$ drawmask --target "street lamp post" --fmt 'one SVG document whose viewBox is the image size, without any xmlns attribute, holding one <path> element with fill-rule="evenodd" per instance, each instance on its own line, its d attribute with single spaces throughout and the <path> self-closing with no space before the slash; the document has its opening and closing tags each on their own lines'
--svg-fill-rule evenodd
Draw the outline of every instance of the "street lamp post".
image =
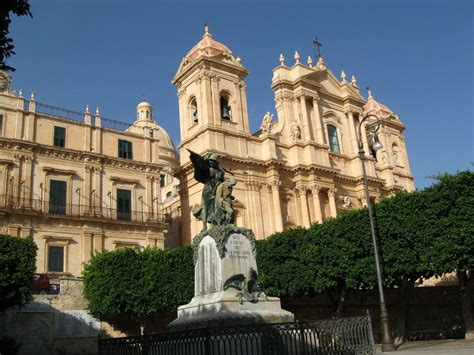
<svg viewBox="0 0 474 355">
<path fill-rule="evenodd" d="M 395 347 L 393 341 L 390 328 L 389 317 L 385 302 L 383 287 L 382 274 L 379 256 L 377 240 L 375 230 L 375 224 L 369 192 L 368 186 L 368 182 L 365 165 L 365 155 L 362 137 L 361 127 L 368 117 L 375 117 L 377 120 L 371 131 L 374 135 L 374 142 L 373 149 L 376 151 L 382 149 L 383 147 L 377 137 L 376 133 L 380 125 L 379 118 L 371 113 L 363 117 L 358 126 L 358 152 L 361 161 L 365 195 L 368 207 L 370 224 L 373 243 L 375 258 L 377 276 L 377 280 L 380 300 L 380 320 L 382 327 L 382 351 L 394 351 Z"/>
</svg>

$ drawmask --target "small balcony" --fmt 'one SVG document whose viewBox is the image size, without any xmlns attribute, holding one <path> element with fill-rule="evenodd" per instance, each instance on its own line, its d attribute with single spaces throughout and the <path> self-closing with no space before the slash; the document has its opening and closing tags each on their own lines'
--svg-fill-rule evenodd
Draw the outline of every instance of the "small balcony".
<svg viewBox="0 0 474 355">
<path fill-rule="evenodd" d="M 0 211 L 12 213 L 32 213 L 38 215 L 53 216 L 62 217 L 60 216 L 88 219 L 92 218 L 95 219 L 112 220 L 148 224 L 157 224 L 166 222 L 162 213 L 152 212 L 119 210 L 100 206 L 93 206 L 74 204 L 57 204 L 47 201 L 43 201 L 39 199 L 33 199 L 21 198 L 8 195 L 0 195 Z"/>
</svg>

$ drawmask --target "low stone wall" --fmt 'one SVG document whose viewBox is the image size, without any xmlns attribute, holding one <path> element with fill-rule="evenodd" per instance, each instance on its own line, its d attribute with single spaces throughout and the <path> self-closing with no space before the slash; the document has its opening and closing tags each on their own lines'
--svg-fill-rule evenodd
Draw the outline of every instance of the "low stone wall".
<svg viewBox="0 0 474 355">
<path fill-rule="evenodd" d="M 87 304 L 82 294 L 82 279 L 64 278 L 59 280 L 60 286 L 60 295 L 49 295 L 43 294 L 35 295 L 32 301 L 23 307 L 7 310 L 0 318 L 0 336 L 12 336 L 20 345 L 20 355 L 26 355 L 33 354 L 37 355 L 62 354 L 96 354 L 98 350 L 98 340 L 102 327 L 101 323 L 89 315 L 85 311 Z"/>
<path fill-rule="evenodd" d="M 420 287 L 412 289 L 407 295 L 406 312 L 406 333 L 409 340 L 424 339 L 457 338 L 464 338 L 465 326 L 460 301 L 459 288 L 455 286 L 442 286 L 438 287 Z M 298 320 L 310 320 L 330 318 L 334 315 L 335 307 L 326 294 L 309 297 L 295 297 L 282 299 L 282 307 L 294 313 Z M 372 320 L 374 334 L 376 342 L 380 339 L 379 308 L 379 298 L 377 290 L 355 290 L 348 293 L 341 316 L 345 317 L 365 315 L 369 310 Z M 392 331 L 397 332 L 398 322 L 401 318 L 400 293 L 399 289 L 389 289 L 384 292 L 391 321 Z"/>
</svg>

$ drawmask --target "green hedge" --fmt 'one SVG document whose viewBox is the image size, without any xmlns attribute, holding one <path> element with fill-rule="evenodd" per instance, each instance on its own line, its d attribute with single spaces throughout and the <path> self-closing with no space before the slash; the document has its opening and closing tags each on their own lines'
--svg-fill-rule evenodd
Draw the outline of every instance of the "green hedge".
<svg viewBox="0 0 474 355">
<path fill-rule="evenodd" d="M 0 235 L 0 312 L 12 306 L 23 305 L 31 299 L 31 295 L 29 287 L 32 281 L 33 274 L 36 267 L 36 255 L 37 249 L 36 245 L 31 238 L 22 238 L 5 235 Z"/>
</svg>

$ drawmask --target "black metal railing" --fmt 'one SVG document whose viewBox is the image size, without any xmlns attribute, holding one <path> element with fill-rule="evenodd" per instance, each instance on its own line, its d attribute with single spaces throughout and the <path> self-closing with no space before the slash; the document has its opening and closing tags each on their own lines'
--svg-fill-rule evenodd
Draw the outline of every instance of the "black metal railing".
<svg viewBox="0 0 474 355">
<path fill-rule="evenodd" d="M 118 121 L 102 117 L 101 118 L 101 123 L 102 127 L 109 128 L 115 130 L 124 131 L 133 126 L 133 124 L 120 121 Z"/>
<path fill-rule="evenodd" d="M 43 103 L 37 102 L 36 105 L 36 112 L 51 116 L 74 121 L 84 123 L 85 118 L 85 114 L 80 112 L 67 109 L 59 107 L 48 105 Z M 101 116 L 101 126 L 107 128 L 120 131 L 124 131 L 133 126 L 133 124 L 121 121 L 114 120 L 107 118 Z M 90 113 L 91 119 L 91 124 L 94 125 L 96 119 L 94 115 Z M 27 100 L 25 100 L 25 105 L 24 109 L 27 110 L 28 108 L 27 103 L 26 105 Z"/>
<path fill-rule="evenodd" d="M 174 354 L 187 355 L 219 355 L 223 354 L 246 355 L 303 355 L 338 354 L 342 355 L 375 354 L 374 340 L 369 316 L 328 320 L 244 326 L 207 328 L 150 335 L 99 340 L 99 355 L 114 355 L 118 354 L 129 355 L 141 354 L 168 355 Z"/>
<path fill-rule="evenodd" d="M 23 211 L 31 211 L 43 214 L 56 215 L 76 216 L 98 218 L 136 222 L 149 223 L 157 223 L 164 222 L 164 215 L 161 213 L 114 209 L 112 208 L 94 205 L 94 203 L 87 205 L 57 203 L 35 199 L 22 198 L 8 195 L 0 195 L 0 210 Z"/>
<path fill-rule="evenodd" d="M 84 113 L 78 112 L 63 108 L 53 106 L 37 102 L 36 105 L 36 112 L 41 113 L 48 115 L 78 122 L 84 122 Z"/>
</svg>

